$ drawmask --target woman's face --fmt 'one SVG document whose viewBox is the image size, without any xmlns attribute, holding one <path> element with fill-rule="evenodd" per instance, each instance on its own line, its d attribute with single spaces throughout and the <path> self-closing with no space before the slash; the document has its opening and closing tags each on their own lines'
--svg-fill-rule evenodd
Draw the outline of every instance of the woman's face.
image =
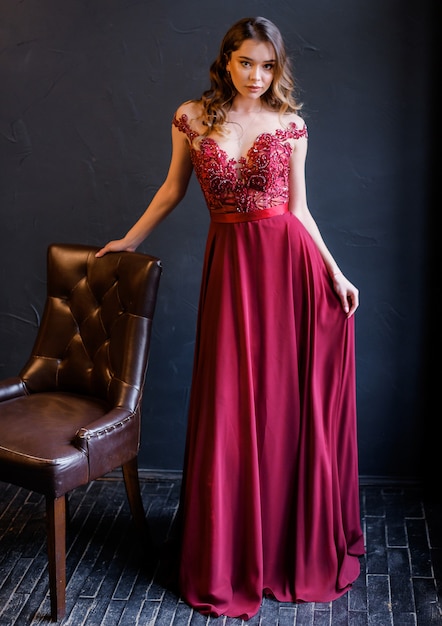
<svg viewBox="0 0 442 626">
<path fill-rule="evenodd" d="M 254 99 L 259 99 L 269 88 L 273 80 L 276 57 L 274 48 L 272 44 L 251 39 L 246 39 L 236 51 L 232 52 L 230 59 L 225 67 L 229 73 L 233 84 L 236 90 L 241 96 Z"/>
</svg>

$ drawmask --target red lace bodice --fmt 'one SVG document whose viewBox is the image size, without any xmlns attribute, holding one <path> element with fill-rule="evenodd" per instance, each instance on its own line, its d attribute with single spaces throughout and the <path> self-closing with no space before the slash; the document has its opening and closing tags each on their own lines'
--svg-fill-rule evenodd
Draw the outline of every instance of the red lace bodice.
<svg viewBox="0 0 442 626">
<path fill-rule="evenodd" d="M 272 133 L 263 133 L 258 135 L 246 156 L 239 159 L 229 158 L 226 152 L 210 137 L 202 138 L 195 148 L 193 141 L 200 135 L 189 126 L 187 115 L 183 114 L 178 119 L 175 115 L 172 122 L 179 130 L 187 135 L 190 143 L 190 152 L 194 169 L 210 211 L 219 213 L 242 212 L 246 213 L 265 209 L 287 203 L 289 198 L 289 187 L 288 182 L 290 157 L 293 148 L 288 140 L 307 136 L 307 127 L 300 128 L 292 121 L 286 129 L 278 129 Z"/>
</svg>

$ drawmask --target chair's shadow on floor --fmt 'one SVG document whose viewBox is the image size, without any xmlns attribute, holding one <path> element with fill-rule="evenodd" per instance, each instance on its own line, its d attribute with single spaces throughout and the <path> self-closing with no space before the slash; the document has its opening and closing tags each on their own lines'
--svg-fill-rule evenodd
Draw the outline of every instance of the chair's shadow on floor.
<svg viewBox="0 0 442 626">
<path fill-rule="evenodd" d="M 68 587 L 80 564 L 82 570 L 87 566 L 89 571 L 83 571 L 85 581 L 84 586 L 80 591 L 81 596 L 95 595 L 104 575 L 108 576 L 112 570 L 119 587 L 134 583 L 135 578 L 138 585 L 143 581 L 148 586 L 162 587 L 166 591 L 178 596 L 177 579 L 177 567 L 179 547 L 174 524 L 177 502 L 171 510 L 158 509 L 157 495 L 150 499 L 148 495 L 143 497 L 146 510 L 146 533 L 142 534 L 134 525 L 124 493 L 124 487 L 121 482 L 106 480 L 99 480 L 84 488 L 80 488 L 70 494 L 68 507 L 69 519 L 67 530 L 67 575 Z"/>
</svg>

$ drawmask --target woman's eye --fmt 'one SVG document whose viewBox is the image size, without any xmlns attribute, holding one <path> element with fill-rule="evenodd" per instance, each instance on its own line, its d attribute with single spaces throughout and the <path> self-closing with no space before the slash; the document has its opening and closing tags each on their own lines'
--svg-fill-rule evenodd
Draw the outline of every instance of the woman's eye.
<svg viewBox="0 0 442 626">
<path fill-rule="evenodd" d="M 264 69 L 268 71 L 272 71 L 274 69 L 274 65 L 272 64 L 266 64 L 265 66 L 264 64 Z"/>
</svg>

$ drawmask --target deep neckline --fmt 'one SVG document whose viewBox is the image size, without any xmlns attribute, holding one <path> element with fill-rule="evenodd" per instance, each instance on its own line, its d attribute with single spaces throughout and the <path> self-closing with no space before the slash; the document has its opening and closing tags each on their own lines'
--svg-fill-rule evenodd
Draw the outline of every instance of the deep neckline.
<svg viewBox="0 0 442 626">
<path fill-rule="evenodd" d="M 226 150 L 212 137 L 204 137 L 191 127 L 189 123 L 187 114 L 184 113 L 178 118 L 174 115 L 174 122 L 178 127 L 182 126 L 190 140 L 190 149 L 196 153 L 200 151 L 193 144 L 194 139 L 201 137 L 201 144 L 208 143 L 213 146 L 215 146 L 219 153 L 224 155 L 226 162 L 236 166 L 244 165 L 250 157 L 250 154 L 260 139 L 266 136 L 282 140 L 286 137 L 288 133 L 295 132 L 294 138 L 299 138 L 302 134 L 306 134 L 306 126 L 305 122 L 301 129 L 295 121 L 289 122 L 286 128 L 277 128 L 273 131 L 264 131 L 257 135 L 245 154 L 238 158 L 230 156 Z"/>
<path fill-rule="evenodd" d="M 264 137 L 275 138 L 279 140 L 284 140 L 286 135 L 294 130 L 299 131 L 298 125 L 293 121 L 288 124 L 287 128 L 277 128 L 273 131 L 264 131 L 258 134 L 253 141 L 245 154 L 240 156 L 239 158 L 231 157 L 225 149 L 212 137 L 203 137 L 201 140 L 201 144 L 209 142 L 217 148 L 225 157 L 227 162 L 237 166 L 244 165 L 249 160 L 251 151 L 255 148 L 257 143 Z M 193 132 L 187 121 L 186 122 L 192 132 Z M 202 137 L 197 132 L 196 136 Z M 194 147 L 191 148 L 197 151 Z"/>
</svg>

